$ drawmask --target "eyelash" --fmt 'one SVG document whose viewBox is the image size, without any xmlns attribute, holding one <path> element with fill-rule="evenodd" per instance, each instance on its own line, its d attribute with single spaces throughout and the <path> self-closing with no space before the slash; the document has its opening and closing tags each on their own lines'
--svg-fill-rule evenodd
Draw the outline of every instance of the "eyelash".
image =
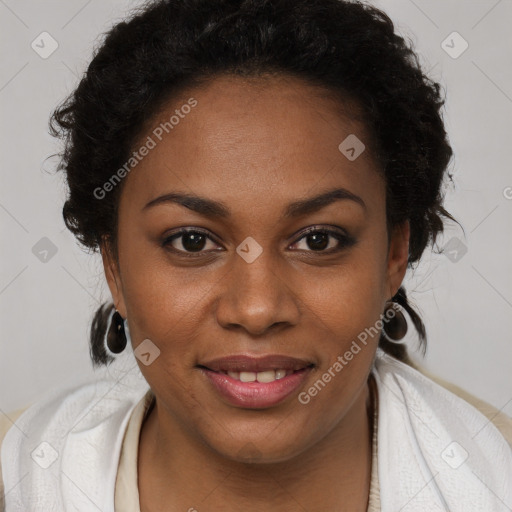
<svg viewBox="0 0 512 512">
<path fill-rule="evenodd" d="M 311 227 L 304 231 L 301 235 L 292 245 L 296 244 L 302 240 L 308 235 L 320 233 L 329 235 L 338 240 L 339 244 L 337 248 L 328 250 L 318 251 L 309 250 L 305 252 L 321 255 L 329 255 L 338 252 L 355 244 L 357 240 L 352 237 L 341 233 L 337 231 L 326 228 Z M 203 257 L 206 251 L 201 251 L 194 253 L 175 249 L 170 246 L 172 242 L 186 234 L 194 233 L 201 234 L 213 242 L 216 243 L 206 232 L 198 228 L 183 228 L 167 237 L 163 241 L 162 246 L 167 250 L 181 256 L 194 258 Z"/>
</svg>

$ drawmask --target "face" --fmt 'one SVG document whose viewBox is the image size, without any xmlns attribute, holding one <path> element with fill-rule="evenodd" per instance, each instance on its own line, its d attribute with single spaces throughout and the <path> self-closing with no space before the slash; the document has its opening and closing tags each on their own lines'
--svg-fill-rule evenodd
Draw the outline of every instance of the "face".
<svg viewBox="0 0 512 512">
<path fill-rule="evenodd" d="M 217 78 L 204 88 L 189 89 L 160 112 L 135 147 L 153 146 L 126 177 L 119 204 L 118 267 L 105 249 L 102 253 L 108 282 L 117 309 L 128 321 L 134 350 L 146 339 L 151 355 L 157 346 L 160 353 L 149 365 L 136 361 L 156 396 L 160 422 L 173 422 L 190 438 L 231 459 L 244 460 L 246 447 L 255 446 L 261 461 L 284 461 L 300 454 L 350 420 L 351 412 L 363 396 L 379 336 L 368 336 L 364 345 L 360 334 L 377 323 L 388 301 L 398 289 L 406 271 L 409 228 L 407 223 L 392 233 L 389 245 L 385 219 L 385 184 L 375 165 L 364 126 L 344 115 L 340 105 L 317 89 L 292 78 L 244 79 L 226 76 Z M 234 355 L 258 357 L 273 355 L 299 359 L 301 371 L 270 383 L 243 383 L 203 368 L 206 362 Z M 367 147 L 356 159 L 349 159 L 338 147 L 352 133 Z M 305 202 L 334 190 L 343 190 L 323 201 Z M 176 195 L 195 196 L 184 204 Z M 162 196 L 175 193 L 174 200 Z"/>
</svg>

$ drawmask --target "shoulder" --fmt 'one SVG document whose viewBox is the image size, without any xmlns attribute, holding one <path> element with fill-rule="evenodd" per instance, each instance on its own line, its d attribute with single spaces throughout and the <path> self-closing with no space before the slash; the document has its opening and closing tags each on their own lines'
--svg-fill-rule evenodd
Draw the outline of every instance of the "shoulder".
<svg viewBox="0 0 512 512">
<path fill-rule="evenodd" d="M 395 361 L 391 362 L 393 366 L 400 366 L 403 368 L 411 368 L 429 380 L 460 399 L 465 403 L 470 405 L 486 418 L 498 431 L 512 449 L 512 419 L 500 410 L 483 400 L 475 396 L 458 386 L 430 372 L 419 363 L 410 359 L 404 363 Z M 386 360 L 392 361 L 392 359 L 385 357 Z"/>
<path fill-rule="evenodd" d="M 13 412 L 3 417 L 0 422 L 0 437 L 5 442 L 12 436 L 25 437 L 32 432 L 42 432 L 53 428 L 57 432 L 67 428 L 76 426 L 81 430 L 97 427 L 100 423 L 113 416 L 124 416 L 127 410 L 133 408 L 147 390 L 134 389 L 119 382 L 106 379 L 100 379 L 64 389 L 54 389 L 44 395 L 42 399 L 31 405 Z"/>
<path fill-rule="evenodd" d="M 17 420 L 31 405 L 25 407 L 11 412 L 7 414 L 0 414 L 0 447 L 5 436 L 9 429 L 14 426 Z M 3 483 L 1 463 L 1 458 L 0 460 L 0 510 L 3 510 L 4 502 L 4 487 Z"/>
<path fill-rule="evenodd" d="M 423 510 L 432 509 L 432 504 L 444 505 L 447 510 L 496 510 L 507 500 L 512 503 L 512 489 L 509 484 L 512 477 L 512 451 L 510 442 L 496 423 L 497 411 L 488 404 L 467 395 L 463 397 L 436 380 L 415 366 L 400 361 L 378 349 L 372 371 L 377 384 L 378 402 L 379 482 L 383 491 L 381 499 L 390 510 L 397 510 L 412 502 Z M 426 483 L 421 494 L 417 490 L 417 483 L 424 478 Z M 397 487 L 395 482 L 405 475 L 406 479 Z M 485 478 L 487 490 L 480 487 Z M 509 419 L 505 418 L 504 423 L 510 425 Z"/>
<path fill-rule="evenodd" d="M 24 479 L 21 486 L 16 486 L 14 494 L 24 496 L 33 484 L 31 478 L 36 479 L 38 474 L 32 471 L 31 454 L 43 440 L 50 446 L 52 454 L 60 454 L 53 460 L 47 462 L 52 466 L 45 473 L 58 471 L 61 464 L 72 456 L 81 458 L 88 457 L 94 461 L 94 450 L 103 453 L 100 449 L 107 449 L 107 444 L 115 445 L 132 410 L 138 402 L 143 393 L 141 389 L 136 389 L 117 381 L 102 379 L 65 389 L 52 390 L 36 403 L 7 415 L 0 420 L 0 450 L 1 472 L 0 482 L 5 489 L 13 487 L 16 482 L 16 475 L 29 472 L 31 476 Z M 85 440 L 96 442 L 96 447 L 90 446 Z M 5 496 L 2 490 L 0 497 Z M 10 499 L 16 499 L 9 494 Z"/>
<path fill-rule="evenodd" d="M 450 392 L 456 395 L 474 407 L 488 419 L 500 432 L 512 449 L 512 419 L 507 415 L 495 407 L 481 399 L 469 393 L 465 390 L 448 381 L 445 380 L 429 372 L 418 363 L 411 365 L 418 371 Z"/>
<path fill-rule="evenodd" d="M 410 408 L 420 407 L 423 412 L 424 418 L 434 419 L 444 425 L 464 431 L 480 431 L 487 425 L 492 426 L 488 435 L 495 438 L 495 443 L 500 444 L 499 438 L 501 442 L 512 449 L 512 419 L 500 410 L 481 399 L 474 396 L 458 386 L 431 373 L 419 363 L 413 360 L 401 361 L 378 348 L 372 370 L 378 378 L 382 391 L 393 403 L 397 400 L 406 404 L 405 409 Z M 410 418 L 413 422 L 418 418 L 414 415 Z"/>
</svg>

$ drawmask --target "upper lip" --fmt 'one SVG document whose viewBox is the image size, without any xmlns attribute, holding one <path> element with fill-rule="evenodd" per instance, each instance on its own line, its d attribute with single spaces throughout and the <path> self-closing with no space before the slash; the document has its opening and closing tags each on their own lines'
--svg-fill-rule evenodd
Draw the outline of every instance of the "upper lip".
<svg viewBox="0 0 512 512">
<path fill-rule="evenodd" d="M 199 366 L 205 367 L 214 371 L 243 371 L 258 372 L 268 370 L 274 370 L 278 369 L 291 370 L 295 371 L 307 367 L 315 365 L 310 361 L 305 360 L 282 355 L 269 355 L 258 357 L 243 355 L 230 355 L 232 356 L 223 357 L 200 363 Z"/>
</svg>

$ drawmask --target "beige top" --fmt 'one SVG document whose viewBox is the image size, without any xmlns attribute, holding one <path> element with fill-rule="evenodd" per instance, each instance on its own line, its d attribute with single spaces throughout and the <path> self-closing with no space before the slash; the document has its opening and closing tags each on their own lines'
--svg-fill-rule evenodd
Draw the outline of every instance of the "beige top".
<svg viewBox="0 0 512 512">
<path fill-rule="evenodd" d="M 115 490 L 115 510 L 121 512 L 140 512 L 137 473 L 137 468 L 139 437 L 142 424 L 154 401 L 154 395 L 149 389 L 133 410 L 126 430 L 121 451 Z M 438 378 L 417 367 L 423 373 L 453 393 L 459 396 L 474 406 L 491 421 L 500 431 L 512 448 L 512 419 L 489 404 L 471 395 L 454 385 Z M 374 393 L 374 406 L 372 456 L 371 481 L 367 512 L 380 512 L 380 499 L 377 466 L 378 457 L 377 442 L 378 408 L 378 396 Z M 6 433 L 16 420 L 27 408 L 23 408 L 8 415 L 1 415 L 0 420 L 0 445 Z M 0 467 L 0 510 L 3 510 L 4 490 Z"/>
</svg>

